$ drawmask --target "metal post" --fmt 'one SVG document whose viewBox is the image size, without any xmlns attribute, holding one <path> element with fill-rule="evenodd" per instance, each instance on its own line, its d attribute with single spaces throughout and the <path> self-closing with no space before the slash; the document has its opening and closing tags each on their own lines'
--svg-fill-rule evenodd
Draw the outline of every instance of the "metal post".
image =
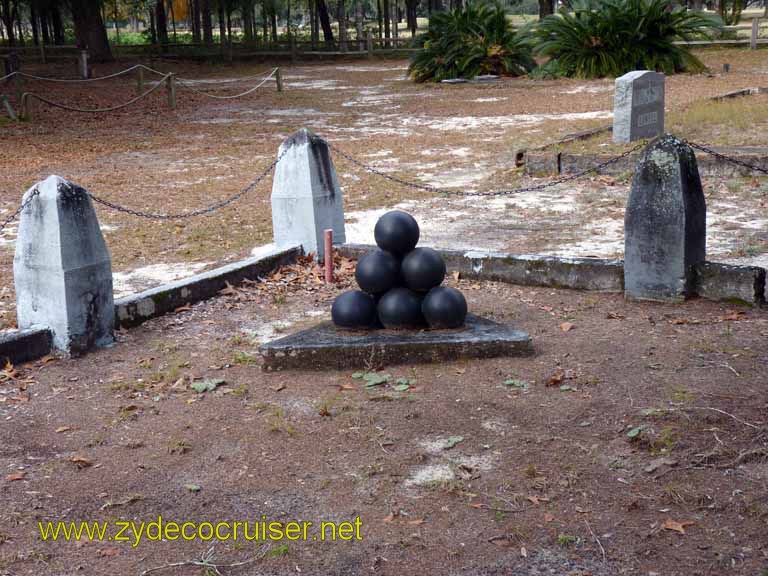
<svg viewBox="0 0 768 576">
<path fill-rule="evenodd" d="M 23 78 L 22 74 L 17 70 L 14 76 L 14 81 L 16 96 L 16 100 L 17 104 L 21 103 L 23 94 Z"/>
<path fill-rule="evenodd" d="M 752 23 L 751 35 L 750 44 L 750 49 L 754 50 L 757 49 L 757 42 L 759 34 L 759 24 L 760 18 L 753 18 Z"/>
<path fill-rule="evenodd" d="M 24 93 L 20 99 L 20 119 L 29 121 L 32 117 L 31 112 L 30 93 Z"/>
<path fill-rule="evenodd" d="M 334 282 L 333 265 L 333 229 L 324 229 L 324 259 L 325 281 L 328 285 Z"/>
<path fill-rule="evenodd" d="M 47 60 L 44 42 L 43 43 L 42 38 L 40 38 L 39 45 L 40 53 L 42 64 L 46 64 Z"/>
<path fill-rule="evenodd" d="M 144 90 L 144 70 L 142 66 L 137 69 L 137 94 L 142 94 Z"/>
<path fill-rule="evenodd" d="M 373 35 L 372 31 L 368 29 L 366 36 L 366 45 L 369 59 L 373 59 L 374 48 Z"/>
<path fill-rule="evenodd" d="M 297 46 L 295 38 L 292 34 L 289 40 L 291 57 L 291 62 L 295 63 L 297 59 Z"/>
<path fill-rule="evenodd" d="M 11 119 L 15 121 L 15 120 L 19 120 L 12 106 L 11 105 L 7 96 L 3 95 L 4 96 L 0 96 L 0 101 L 2 101 L 3 106 Z"/>
<path fill-rule="evenodd" d="M 88 59 L 88 51 L 82 49 L 79 54 L 78 61 L 78 72 L 81 79 L 87 79 L 90 77 L 90 73 Z"/>
<path fill-rule="evenodd" d="M 168 101 L 168 105 L 171 110 L 176 109 L 176 100 L 175 83 L 174 74 L 169 74 L 167 77 L 166 82 Z"/>
<path fill-rule="evenodd" d="M 275 74 L 277 89 L 278 92 L 283 92 L 283 84 L 281 70 L 279 67 L 276 70 L 276 76 Z"/>
</svg>

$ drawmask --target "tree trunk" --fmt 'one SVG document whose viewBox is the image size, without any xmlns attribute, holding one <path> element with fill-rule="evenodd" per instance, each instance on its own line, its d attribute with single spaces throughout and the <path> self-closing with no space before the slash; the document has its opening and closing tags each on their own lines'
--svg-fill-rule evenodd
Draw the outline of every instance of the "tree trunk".
<svg viewBox="0 0 768 576">
<path fill-rule="evenodd" d="M 539 8 L 539 19 L 543 18 L 554 13 L 554 0 L 538 0 Z"/>
<path fill-rule="evenodd" d="M 58 5 L 54 3 L 51 6 L 51 20 L 53 32 L 53 41 L 55 45 L 61 45 L 65 44 L 65 33 L 60 10 Z"/>
<path fill-rule="evenodd" d="M 313 51 L 316 49 L 316 45 L 319 40 L 319 24 L 317 10 L 317 2 L 314 0 L 309 0 L 310 4 L 309 8 L 310 10 L 310 20 L 311 42 L 311 47 Z"/>
<path fill-rule="evenodd" d="M 36 0 L 31 0 L 29 5 L 30 11 L 30 23 L 32 31 L 33 39 L 33 44 L 38 47 L 40 43 L 40 38 L 38 26 L 38 19 L 36 5 Z"/>
<path fill-rule="evenodd" d="M 190 13 L 192 20 L 192 24 L 193 42 L 200 43 L 202 38 L 201 33 L 201 19 L 200 0 L 191 0 L 191 8 Z"/>
<path fill-rule="evenodd" d="M 100 0 L 71 0 L 71 7 L 74 25 L 78 46 L 88 50 L 90 58 L 97 62 L 109 61 L 113 59 L 107 37 L 106 31 L 99 6 Z"/>
<path fill-rule="evenodd" d="M 347 24 L 345 0 L 338 0 L 338 16 L 337 16 L 339 28 L 339 47 L 341 52 L 347 52 Z"/>
<path fill-rule="evenodd" d="M 382 0 L 382 8 L 383 10 L 382 17 L 384 25 L 384 36 L 386 40 L 385 45 L 387 48 L 391 45 L 389 40 L 391 36 L 390 21 L 390 0 Z"/>
<path fill-rule="evenodd" d="M 226 30 L 225 9 L 223 0 L 219 0 L 218 5 L 218 14 L 220 41 L 220 43 L 223 47 L 226 43 L 227 35 Z"/>
<path fill-rule="evenodd" d="M 361 0 L 355 0 L 355 25 L 358 48 L 361 51 L 365 49 L 364 26 L 364 8 Z"/>
<path fill-rule="evenodd" d="M 252 41 L 254 36 L 253 19 L 253 6 L 250 2 L 245 4 L 242 10 L 244 37 L 245 41 Z"/>
<path fill-rule="evenodd" d="M 40 5 L 40 14 L 39 16 L 41 32 L 41 39 L 44 45 L 49 45 L 51 42 L 51 37 L 49 31 L 49 24 L 45 8 L 45 6 Z"/>
<path fill-rule="evenodd" d="M 213 29 L 210 0 L 200 0 L 201 25 L 202 29 L 203 42 L 206 44 L 213 44 Z"/>
<path fill-rule="evenodd" d="M 156 29 L 159 42 L 164 45 L 168 43 L 168 38 L 167 19 L 164 0 L 157 0 L 155 9 Z"/>
<path fill-rule="evenodd" d="M 418 26 L 417 15 L 418 0 L 406 0 L 407 21 L 410 32 L 412 37 L 416 35 Z"/>
<path fill-rule="evenodd" d="M 399 0 L 390 0 L 391 5 L 390 7 L 392 19 L 392 30 L 393 46 L 395 49 L 399 47 L 397 42 L 399 31 L 398 33 L 399 23 Z"/>
<path fill-rule="evenodd" d="M 273 5 L 273 8 L 270 14 L 271 34 L 272 41 L 276 43 L 278 42 L 277 19 L 277 15 Z"/>
<path fill-rule="evenodd" d="M 317 0 L 319 17 L 320 23 L 323 31 L 324 41 L 328 46 L 332 46 L 334 41 L 333 33 L 330 21 L 326 0 Z"/>
<path fill-rule="evenodd" d="M 0 3 L 1 12 L 0 13 L 0 18 L 2 21 L 5 28 L 9 46 L 15 46 L 15 34 L 13 28 L 13 13 L 10 0 L 2 0 Z"/>
<path fill-rule="evenodd" d="M 266 44 L 268 41 L 268 17 L 267 4 L 267 0 L 262 0 L 262 27 L 264 43 Z"/>
<path fill-rule="evenodd" d="M 151 44 L 153 45 L 157 44 L 156 18 L 154 8 L 148 8 L 148 13 L 149 17 L 148 18 Z"/>
</svg>

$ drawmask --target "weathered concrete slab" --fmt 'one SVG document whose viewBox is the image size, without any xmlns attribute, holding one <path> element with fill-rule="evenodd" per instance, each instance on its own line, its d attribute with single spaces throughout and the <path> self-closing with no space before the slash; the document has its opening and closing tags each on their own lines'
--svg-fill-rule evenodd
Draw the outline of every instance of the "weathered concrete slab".
<svg viewBox="0 0 768 576">
<path fill-rule="evenodd" d="M 696 291 L 699 296 L 708 299 L 757 306 L 764 304 L 766 300 L 765 286 L 766 282 L 766 270 L 760 267 L 746 266 L 738 266 L 709 262 L 701 262 L 696 267 Z"/>
<path fill-rule="evenodd" d="M 534 255 L 517 255 L 493 252 L 452 250 L 438 249 L 449 270 L 460 272 L 462 277 L 488 281 L 498 281 L 521 285 L 542 286 L 613 292 L 623 292 L 623 265 L 621 260 L 593 258 L 570 258 Z M 366 245 L 347 244 L 336 248 L 347 257 L 358 258 L 374 247 Z"/>
<path fill-rule="evenodd" d="M 706 232 L 706 205 L 695 155 L 689 146 L 673 136 L 664 135 L 647 146 L 633 178 L 625 215 L 625 260 L 624 264 L 625 296 L 629 298 L 670 302 L 678 302 L 695 293 L 695 266 L 705 260 Z"/>
<path fill-rule="evenodd" d="M 464 358 L 487 358 L 505 356 L 524 356 L 533 354 L 532 340 L 527 333 L 469 314 L 464 328 L 457 330 L 393 331 L 389 330 L 367 331 L 350 331 L 337 328 L 329 322 L 265 344 L 258 349 L 263 359 L 263 368 L 267 370 L 295 369 L 316 370 L 348 369 L 376 365 L 408 364 L 446 361 Z"/>
<path fill-rule="evenodd" d="M 18 364 L 37 359 L 49 354 L 52 349 L 52 334 L 50 330 L 44 329 L 33 330 L 0 331 L 0 366 L 5 365 L 8 361 L 12 364 Z"/>
<path fill-rule="evenodd" d="M 299 246 L 287 247 L 289 248 L 276 249 L 273 253 L 240 261 L 195 275 L 191 277 L 119 299 L 114 303 L 117 321 L 120 327 L 129 327 L 138 325 L 149 319 L 172 311 L 183 305 L 200 301 L 215 296 L 218 292 L 226 287 L 227 283 L 234 285 L 245 279 L 255 279 L 272 271 L 278 267 L 292 262 L 303 252 Z"/>
</svg>

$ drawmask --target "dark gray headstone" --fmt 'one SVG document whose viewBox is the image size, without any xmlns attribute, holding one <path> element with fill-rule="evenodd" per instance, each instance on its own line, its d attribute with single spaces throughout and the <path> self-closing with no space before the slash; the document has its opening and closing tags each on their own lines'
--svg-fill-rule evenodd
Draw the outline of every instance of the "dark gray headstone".
<svg viewBox="0 0 768 576">
<path fill-rule="evenodd" d="M 625 295 L 630 298 L 664 301 L 681 301 L 695 290 L 695 266 L 705 258 L 706 206 L 695 156 L 691 147 L 672 136 L 664 135 L 649 144 L 636 168 L 625 214 Z"/>
<path fill-rule="evenodd" d="M 625 143 L 646 138 L 653 138 L 664 133 L 665 75 L 650 71 L 631 71 L 615 80 L 613 134 L 613 141 L 619 143 Z"/>
</svg>

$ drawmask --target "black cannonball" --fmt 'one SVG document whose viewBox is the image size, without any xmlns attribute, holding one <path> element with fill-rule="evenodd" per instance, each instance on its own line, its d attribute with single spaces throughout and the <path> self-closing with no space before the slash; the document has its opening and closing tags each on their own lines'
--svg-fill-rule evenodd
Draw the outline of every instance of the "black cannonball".
<svg viewBox="0 0 768 576">
<path fill-rule="evenodd" d="M 403 255 L 412 250 L 417 245 L 419 238 L 419 226 L 415 219 L 408 213 L 396 210 L 387 213 L 380 217 L 375 226 L 374 231 L 375 241 L 380 248 L 398 255 Z"/>
<path fill-rule="evenodd" d="M 385 328 L 392 329 L 403 329 L 420 327 L 425 324 L 421 308 L 421 297 L 416 293 L 406 288 L 400 287 L 395 287 L 384 294 L 379 301 L 378 306 L 378 315 L 379 319 Z"/>
<path fill-rule="evenodd" d="M 358 261 L 355 272 L 355 277 L 360 288 L 364 291 L 370 294 L 380 294 L 387 291 L 398 283 L 400 272 L 400 261 L 392 254 L 383 250 L 375 250 L 366 254 Z"/>
<path fill-rule="evenodd" d="M 341 294 L 334 300 L 331 311 L 332 319 L 335 325 L 343 328 L 356 329 L 366 329 L 371 328 L 375 321 L 376 317 L 376 305 L 373 298 L 369 295 L 360 291 L 349 291 Z"/>
<path fill-rule="evenodd" d="M 425 297 L 422 303 L 422 312 L 430 328 L 458 328 L 464 325 L 467 313 L 467 303 L 462 293 L 458 290 L 451 287 L 443 286 L 439 286 L 430 290 Z"/>
<path fill-rule="evenodd" d="M 441 284 L 446 274 L 446 266 L 444 261 L 438 252 L 430 248 L 416 248 L 407 254 L 403 259 L 401 265 L 401 274 L 404 282 L 407 287 L 413 290 L 425 292 Z"/>
</svg>

